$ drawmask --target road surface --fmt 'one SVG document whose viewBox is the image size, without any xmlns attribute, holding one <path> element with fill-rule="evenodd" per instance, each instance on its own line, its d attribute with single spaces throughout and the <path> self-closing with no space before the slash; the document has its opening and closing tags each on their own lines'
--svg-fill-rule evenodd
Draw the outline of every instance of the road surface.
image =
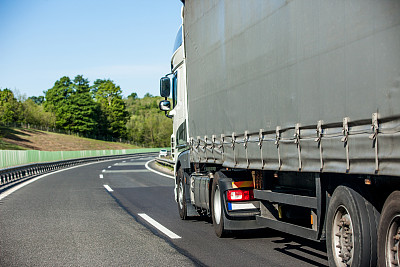
<svg viewBox="0 0 400 267">
<path fill-rule="evenodd" d="M 153 158 L 146 156 L 134 156 L 129 158 L 89 164 L 75 167 L 46 175 L 6 196 L 2 193 L 0 197 L 0 266 L 188 266 L 327 266 L 327 260 L 324 244 L 299 238 L 271 230 L 251 231 L 243 231 L 229 238 L 221 239 L 215 236 L 212 224 L 209 220 L 200 217 L 185 221 L 180 220 L 177 209 L 177 204 L 173 199 L 174 179 L 151 171 L 145 167 L 154 168 L 154 163 L 148 162 Z"/>
</svg>

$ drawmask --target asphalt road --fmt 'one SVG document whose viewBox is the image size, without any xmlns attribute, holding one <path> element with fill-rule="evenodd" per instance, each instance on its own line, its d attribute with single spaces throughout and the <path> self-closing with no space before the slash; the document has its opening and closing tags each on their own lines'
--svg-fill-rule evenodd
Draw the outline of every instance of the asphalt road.
<svg viewBox="0 0 400 267">
<path fill-rule="evenodd" d="M 69 169 L 46 176 L 18 190 L 6 197 L 0 200 L 0 266 L 187 266 L 326 266 L 327 262 L 324 244 L 303 239 L 270 230 L 240 232 L 229 238 L 221 239 L 215 236 L 212 224 L 208 219 L 196 218 L 186 221 L 180 220 L 177 209 L 177 204 L 173 198 L 173 179 L 149 171 L 144 165 L 152 158 L 144 157 L 134 157 L 127 159 L 123 159 L 86 165 Z"/>
</svg>

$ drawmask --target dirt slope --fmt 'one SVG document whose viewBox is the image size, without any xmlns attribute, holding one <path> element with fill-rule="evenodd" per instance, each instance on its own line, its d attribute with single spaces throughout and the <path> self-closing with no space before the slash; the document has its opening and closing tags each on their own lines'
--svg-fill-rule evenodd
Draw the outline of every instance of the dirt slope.
<svg viewBox="0 0 400 267">
<path fill-rule="evenodd" d="M 25 149 L 47 151 L 69 151 L 92 150 L 108 150 L 113 149 L 117 150 L 122 149 L 133 149 L 138 147 L 136 146 L 114 142 L 107 142 L 74 136 L 61 134 L 30 129 L 10 128 L 0 127 L 0 149 Z"/>
</svg>

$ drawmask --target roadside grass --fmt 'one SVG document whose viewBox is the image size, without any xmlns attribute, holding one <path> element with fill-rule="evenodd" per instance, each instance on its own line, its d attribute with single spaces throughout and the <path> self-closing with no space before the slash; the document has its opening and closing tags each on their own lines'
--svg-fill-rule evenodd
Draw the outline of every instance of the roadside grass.
<svg viewBox="0 0 400 267">
<path fill-rule="evenodd" d="M 161 164 L 157 162 L 156 161 L 156 165 L 161 167 L 164 168 L 165 168 L 173 172 L 174 170 L 174 168 L 166 165 Z"/>
<path fill-rule="evenodd" d="M 141 148 L 137 146 L 128 144 L 113 142 L 109 142 L 70 135 L 55 133 L 32 129 L 12 128 L 0 126 L 0 150 L 29 150 L 52 151 L 71 151 L 94 150 L 111 150 L 132 149 Z"/>
<path fill-rule="evenodd" d="M 0 150 L 26 150 L 28 149 L 17 145 L 6 142 L 0 139 Z"/>
</svg>

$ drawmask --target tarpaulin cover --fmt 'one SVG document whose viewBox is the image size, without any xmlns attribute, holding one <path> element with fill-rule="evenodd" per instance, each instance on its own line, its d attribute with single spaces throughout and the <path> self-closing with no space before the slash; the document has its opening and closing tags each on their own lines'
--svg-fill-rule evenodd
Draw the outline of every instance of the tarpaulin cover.
<svg viewBox="0 0 400 267">
<path fill-rule="evenodd" d="M 400 1 L 331 0 L 299 1 L 208 1 L 186 0 L 184 8 L 184 42 L 187 68 L 188 120 L 192 160 L 198 162 L 215 162 L 229 167 L 297 171 L 362 173 L 400 175 Z"/>
</svg>

